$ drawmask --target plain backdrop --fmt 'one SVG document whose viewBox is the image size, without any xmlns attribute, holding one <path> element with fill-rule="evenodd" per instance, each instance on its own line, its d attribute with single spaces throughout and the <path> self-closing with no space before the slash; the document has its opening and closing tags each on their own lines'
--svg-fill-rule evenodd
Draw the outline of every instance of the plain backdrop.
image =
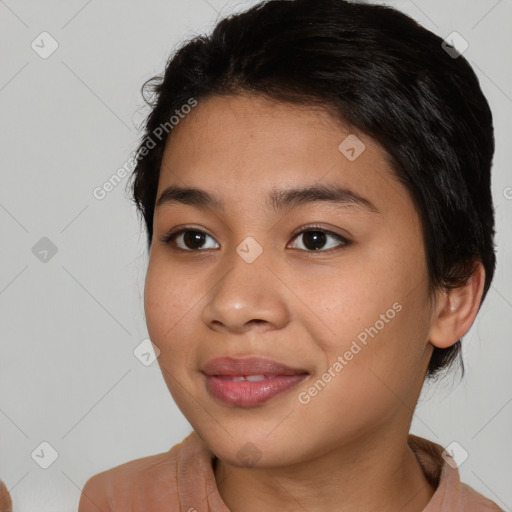
<svg viewBox="0 0 512 512">
<path fill-rule="evenodd" d="M 147 257 L 143 227 L 125 191 L 126 178 L 101 200 L 92 193 L 126 163 L 139 138 L 138 128 L 146 112 L 139 90 L 145 79 L 162 72 L 169 53 L 184 39 L 211 30 L 220 17 L 250 7 L 256 1 L 194 0 L 105 1 L 93 0 L 44 1 L 0 0 L 0 128 L 1 132 L 0 241 L 0 477 L 11 491 L 16 512 L 76 511 L 81 488 L 91 475 L 133 459 L 166 451 L 185 437 L 192 429 L 172 400 L 156 363 L 146 366 L 141 360 L 147 335 L 143 307 L 143 289 Z M 461 479 L 508 510 L 512 510 L 512 378 L 511 367 L 512 289 L 512 145 L 507 138 L 512 134 L 511 0 L 421 0 L 390 2 L 443 38 L 456 31 L 470 44 L 463 54 L 474 67 L 494 115 L 496 146 L 492 185 L 496 212 L 498 264 L 493 284 L 474 325 L 462 342 L 467 373 L 461 382 L 457 374 L 423 390 L 413 421 L 412 432 L 447 446 L 455 440 L 470 454 L 460 467 Z"/>
</svg>

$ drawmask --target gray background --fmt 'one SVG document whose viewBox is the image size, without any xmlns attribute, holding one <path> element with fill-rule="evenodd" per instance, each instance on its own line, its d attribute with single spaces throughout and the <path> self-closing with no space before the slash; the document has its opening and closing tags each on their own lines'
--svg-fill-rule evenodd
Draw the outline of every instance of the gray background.
<svg viewBox="0 0 512 512">
<path fill-rule="evenodd" d="M 83 484 L 91 475 L 132 459 L 166 451 L 192 430 L 173 402 L 156 363 L 147 367 L 133 354 L 136 347 L 147 338 L 142 299 L 147 260 L 144 231 L 125 192 L 126 178 L 100 201 L 92 193 L 126 163 L 138 140 L 137 128 L 146 112 L 139 91 L 145 79 L 162 71 L 170 51 L 184 38 L 211 29 L 220 15 L 244 9 L 256 3 L 213 0 L 123 2 L 91 0 L 46 1 L 0 0 L 0 40 L 3 48 L 0 72 L 1 174 L 0 201 L 1 252 L 0 279 L 1 350 L 0 367 L 0 476 L 11 490 L 16 512 L 75 511 Z M 411 431 L 446 446 L 456 440 L 470 455 L 460 467 L 461 479 L 497 502 L 506 510 L 512 510 L 512 406 L 511 345 L 512 311 L 512 219 L 511 130 L 512 108 L 511 38 L 512 0 L 420 0 L 390 2 L 442 37 L 456 30 L 470 43 L 464 54 L 475 68 L 494 114 L 497 145 L 493 177 L 497 227 L 498 265 L 493 285 L 476 321 L 463 342 L 467 374 L 461 383 L 456 375 L 423 390 Z M 56 52 L 44 59 L 30 46 L 34 40 L 41 52 L 50 49 L 50 40 L 38 36 L 45 30 L 59 43 Z M 40 444 L 47 441 L 59 456 L 46 470 L 39 466 L 52 462 L 52 448 Z"/>
</svg>

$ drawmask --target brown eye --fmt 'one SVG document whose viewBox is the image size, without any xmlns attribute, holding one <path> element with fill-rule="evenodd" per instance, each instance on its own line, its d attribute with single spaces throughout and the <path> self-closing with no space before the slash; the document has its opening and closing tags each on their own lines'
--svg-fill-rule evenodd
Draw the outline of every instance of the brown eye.
<svg viewBox="0 0 512 512">
<path fill-rule="evenodd" d="M 207 237 L 212 238 L 208 234 L 201 230 L 184 228 L 170 233 L 161 239 L 163 243 L 176 245 L 178 249 L 189 251 L 197 251 L 202 248 L 204 249 L 205 240 Z M 209 249 L 216 247 L 205 247 Z M 175 241 L 178 240 L 178 243 Z"/>
<path fill-rule="evenodd" d="M 321 251 L 325 252 L 325 246 L 328 242 L 329 238 L 335 239 L 338 243 L 333 245 L 332 242 L 327 249 L 337 248 L 336 247 L 349 245 L 350 241 L 336 233 L 322 229 L 316 228 L 310 228 L 304 230 L 297 234 L 296 239 L 300 239 L 302 236 L 304 250 L 311 252 L 317 251 Z M 297 247 L 301 249 L 303 247 Z"/>
</svg>

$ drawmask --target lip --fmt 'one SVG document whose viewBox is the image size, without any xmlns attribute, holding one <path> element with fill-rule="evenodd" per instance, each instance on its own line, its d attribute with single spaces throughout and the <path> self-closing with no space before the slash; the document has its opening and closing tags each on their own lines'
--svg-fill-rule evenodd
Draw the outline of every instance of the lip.
<svg viewBox="0 0 512 512">
<path fill-rule="evenodd" d="M 281 375 L 295 375 L 308 373 L 306 369 L 294 368 L 271 359 L 263 357 L 254 356 L 244 358 L 222 357 L 210 360 L 201 369 L 206 375 L 223 376 L 233 376 L 256 375 L 261 374 L 266 376 Z"/>
<path fill-rule="evenodd" d="M 304 369 L 294 368 L 274 360 L 262 357 L 251 357 L 243 358 L 221 357 L 209 361 L 200 369 L 206 375 L 206 386 L 209 393 L 214 397 L 226 404 L 243 407 L 255 406 L 266 402 L 272 398 L 290 389 L 306 378 L 310 374 Z M 264 376 L 264 379 L 253 381 L 241 380 L 241 376 L 255 375 Z"/>
</svg>

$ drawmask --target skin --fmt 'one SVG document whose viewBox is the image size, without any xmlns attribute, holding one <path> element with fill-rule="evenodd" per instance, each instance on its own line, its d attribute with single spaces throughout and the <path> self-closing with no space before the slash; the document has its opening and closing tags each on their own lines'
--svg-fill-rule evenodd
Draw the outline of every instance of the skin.
<svg viewBox="0 0 512 512">
<path fill-rule="evenodd" d="M 469 330 L 479 308 L 485 274 L 481 263 L 465 286 L 449 292 L 438 291 L 429 302 L 426 257 L 419 216 L 406 188 L 396 180 L 382 149 L 373 139 L 352 129 L 323 110 L 281 103 L 249 95 L 205 98 L 173 131 L 164 152 L 157 196 L 169 185 L 197 187 L 220 196 L 225 211 L 169 202 L 155 209 L 153 238 L 145 286 L 145 309 L 149 336 L 160 351 L 159 362 L 166 384 L 183 414 L 218 459 L 213 469 L 220 495 L 231 511 L 388 511 L 421 512 L 434 494 L 406 440 L 433 348 L 450 346 Z M 200 367 L 209 359 L 227 355 L 235 357 L 262 355 L 309 372 L 307 379 L 294 388 L 252 409 L 225 404 L 208 394 Z M 276 212 L 264 202 L 270 190 L 330 183 L 347 187 L 373 202 L 379 214 L 356 206 L 318 202 Z M 357 354 L 307 404 L 299 403 L 299 393 L 308 391 L 365 330 L 374 325 L 396 302 L 402 307 Z M 180 226 L 205 232 L 204 244 L 186 245 L 186 237 L 180 236 L 168 244 L 160 240 L 173 228 Z M 365 143 L 365 150 L 355 161 L 349 161 L 337 147 L 351 133 Z M 329 234 L 308 251 L 307 234 L 311 223 L 351 241 L 347 246 Z M 264 251 L 249 264 L 235 250 L 250 235 Z M 256 446 L 261 457 L 254 463 L 245 463 L 237 454 L 249 442 Z"/>
</svg>

